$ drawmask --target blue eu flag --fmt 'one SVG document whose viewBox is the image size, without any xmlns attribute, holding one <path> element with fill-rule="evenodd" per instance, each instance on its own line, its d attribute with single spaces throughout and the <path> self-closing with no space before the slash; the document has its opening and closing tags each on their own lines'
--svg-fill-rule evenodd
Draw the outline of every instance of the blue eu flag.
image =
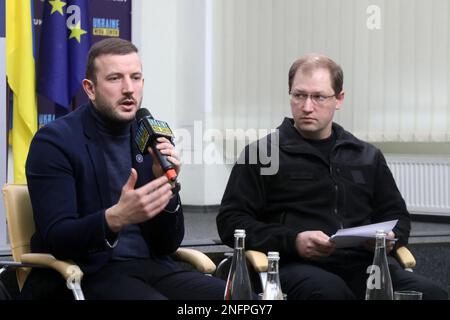
<svg viewBox="0 0 450 320">
<path fill-rule="evenodd" d="M 39 69 L 37 83 L 37 91 L 59 105 L 71 110 L 71 101 L 80 89 L 83 78 L 84 80 L 87 54 L 90 47 L 90 27 L 88 15 L 88 0 L 46 0 L 44 6 L 43 20 L 40 45 L 39 58 Z"/>
</svg>

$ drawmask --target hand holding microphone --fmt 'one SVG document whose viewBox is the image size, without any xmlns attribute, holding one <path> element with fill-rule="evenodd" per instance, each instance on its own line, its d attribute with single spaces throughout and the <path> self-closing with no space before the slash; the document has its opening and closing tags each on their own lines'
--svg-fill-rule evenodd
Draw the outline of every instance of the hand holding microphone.
<svg viewBox="0 0 450 320">
<path fill-rule="evenodd" d="M 148 148 L 148 151 L 154 159 L 152 169 L 153 172 L 156 177 L 164 175 L 169 179 L 169 182 L 176 182 L 180 170 L 181 162 L 177 153 L 171 141 L 164 137 L 157 137 L 155 148 L 160 151 L 159 152 L 168 162 L 172 164 L 172 168 L 170 168 L 166 171 L 160 164 L 159 157 L 155 152 L 153 148 Z"/>
<path fill-rule="evenodd" d="M 135 141 L 141 154 L 147 154 L 149 146 L 152 152 L 156 157 L 164 173 L 169 180 L 170 181 L 175 182 L 177 178 L 180 164 L 180 162 L 173 149 L 173 144 L 171 141 L 174 135 L 166 122 L 154 119 L 148 110 L 143 107 L 136 112 L 136 118 L 138 122 L 138 127 L 136 131 Z"/>
<path fill-rule="evenodd" d="M 136 113 L 136 118 L 138 122 L 138 127 L 134 138 L 138 148 L 142 155 L 151 152 L 154 159 L 159 159 L 153 163 L 153 169 L 156 179 L 136 189 L 137 173 L 135 169 L 132 169 L 129 179 L 124 186 L 118 203 L 105 211 L 105 218 L 110 229 L 114 232 L 119 232 L 125 225 L 139 223 L 152 218 L 159 214 L 167 205 L 175 193 L 179 191 L 180 185 L 176 181 L 180 165 L 178 157 L 174 151 L 171 141 L 173 134 L 166 122 L 155 120 L 147 109 L 139 109 Z M 167 179 L 171 182 L 169 186 Z"/>
</svg>

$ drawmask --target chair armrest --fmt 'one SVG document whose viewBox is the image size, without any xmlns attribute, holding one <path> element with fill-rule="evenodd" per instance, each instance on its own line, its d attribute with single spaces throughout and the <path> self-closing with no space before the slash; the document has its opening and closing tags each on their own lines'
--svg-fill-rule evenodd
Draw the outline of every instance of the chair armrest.
<svg viewBox="0 0 450 320">
<path fill-rule="evenodd" d="M 196 270 L 202 273 L 208 274 L 212 274 L 216 270 L 216 266 L 212 260 L 205 254 L 200 251 L 188 248 L 178 248 L 176 252 L 172 256 L 178 260 L 187 262 L 194 266 Z"/>
<path fill-rule="evenodd" d="M 416 265 L 416 261 L 414 257 L 410 251 L 407 247 L 404 246 L 399 248 L 396 251 L 396 255 L 401 265 L 405 268 L 414 268 Z"/>
<path fill-rule="evenodd" d="M 55 270 L 59 272 L 63 276 L 66 281 L 74 279 L 81 281 L 83 273 L 79 267 L 75 264 L 68 262 L 56 259 L 53 255 L 49 254 L 28 253 L 21 256 L 21 263 L 27 263 L 47 267 Z"/>
<path fill-rule="evenodd" d="M 252 250 L 247 250 L 246 252 L 246 256 L 248 260 L 253 267 L 255 271 L 259 273 L 262 272 L 267 272 L 268 267 L 268 263 L 267 256 L 263 252 Z"/>
</svg>

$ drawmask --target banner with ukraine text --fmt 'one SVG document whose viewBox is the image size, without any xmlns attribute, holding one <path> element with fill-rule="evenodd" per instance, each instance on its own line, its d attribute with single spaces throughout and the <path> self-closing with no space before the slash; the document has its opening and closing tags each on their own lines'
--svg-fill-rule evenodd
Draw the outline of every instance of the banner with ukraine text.
<svg viewBox="0 0 450 320">
<path fill-rule="evenodd" d="M 7 64 L 6 69 L 8 84 L 12 91 L 13 100 L 12 111 L 13 118 L 11 136 L 13 156 L 14 172 L 14 183 L 26 183 L 25 168 L 25 163 L 32 137 L 37 129 L 37 113 L 35 87 L 35 63 L 33 51 L 32 12 L 32 4 L 30 0 L 16 1 L 18 0 L 6 0 L 6 56 Z"/>
<path fill-rule="evenodd" d="M 58 35 L 65 45 L 78 44 L 79 51 L 84 52 L 83 46 L 87 43 L 86 38 L 90 37 L 90 45 L 107 37 L 118 37 L 131 40 L 131 0 L 97 0 L 85 1 L 88 5 L 87 10 L 83 10 L 84 6 L 80 4 L 81 21 L 80 42 L 75 38 L 69 39 L 72 32 L 68 26 L 73 25 L 77 20 L 76 11 L 72 11 L 72 5 L 77 5 L 74 1 L 62 0 L 58 1 L 52 0 L 34 0 L 35 9 L 34 14 L 34 28 L 36 43 L 36 50 L 39 54 L 36 61 L 40 86 L 37 96 L 38 106 L 38 123 L 40 127 L 68 113 L 81 104 L 88 103 L 88 99 L 82 88 L 80 79 L 73 81 L 75 77 L 71 76 L 72 80 L 68 80 L 69 74 L 64 78 L 62 69 L 58 65 L 69 58 L 62 59 L 61 54 L 62 44 L 57 42 L 55 36 Z M 84 75 L 84 65 L 87 56 L 83 56 L 74 64 L 70 64 L 71 68 L 79 70 L 78 75 Z M 59 87 L 72 87 L 72 92 L 77 83 L 81 84 L 74 98 L 70 99 L 70 89 L 63 90 Z M 55 73 L 62 77 L 62 81 L 45 82 Z M 58 30 L 51 29 L 50 24 L 59 22 L 64 24 L 62 29 Z M 69 107 L 60 105 L 57 100 L 70 101 Z M 63 47 L 68 52 L 72 52 L 77 48 Z M 84 14 L 89 14 L 87 24 L 83 19 Z M 72 72 L 67 67 L 64 72 Z M 64 18 L 59 12 L 64 12 Z M 66 32 L 55 34 L 62 30 Z M 58 99 L 52 96 L 57 96 L 63 99 Z M 53 34 L 52 38 L 47 36 Z M 47 21 L 51 18 L 51 23 Z M 70 59 L 74 59 L 73 54 Z M 52 86 L 56 83 L 57 87 Z M 83 64 L 81 68 L 79 63 Z"/>
</svg>

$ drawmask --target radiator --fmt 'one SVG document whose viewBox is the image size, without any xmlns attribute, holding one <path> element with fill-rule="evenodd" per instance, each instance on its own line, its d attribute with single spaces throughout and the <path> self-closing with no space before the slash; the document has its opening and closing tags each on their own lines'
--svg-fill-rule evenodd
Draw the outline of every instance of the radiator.
<svg viewBox="0 0 450 320">
<path fill-rule="evenodd" d="M 411 213 L 421 214 L 442 215 L 446 215 L 450 216 L 450 157 L 428 157 L 387 155 L 386 159 L 396 181 L 397 185 L 405 200 L 408 208 Z"/>
</svg>

